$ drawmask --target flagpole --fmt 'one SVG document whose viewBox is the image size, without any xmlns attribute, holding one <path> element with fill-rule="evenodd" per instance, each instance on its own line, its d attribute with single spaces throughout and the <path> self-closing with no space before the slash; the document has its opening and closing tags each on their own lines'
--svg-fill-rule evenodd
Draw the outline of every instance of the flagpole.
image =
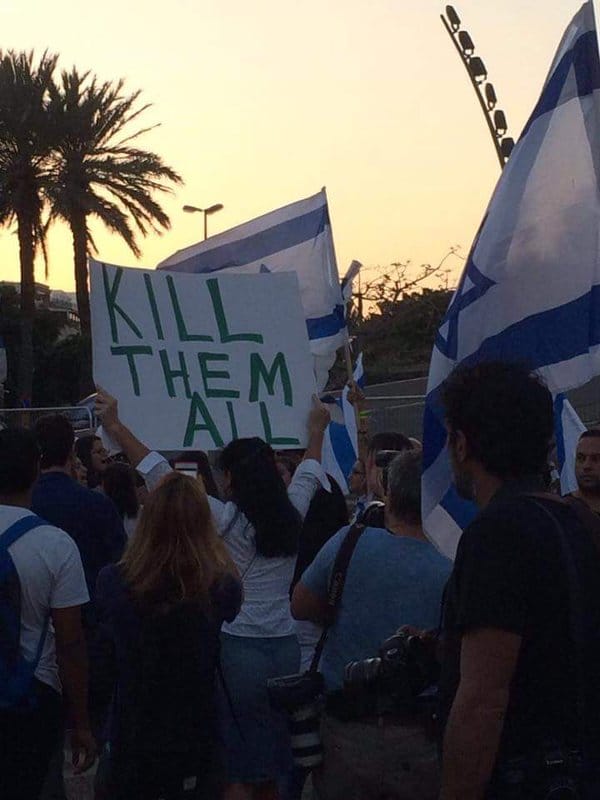
<svg viewBox="0 0 600 800">
<path fill-rule="evenodd" d="M 353 382 L 353 368 L 351 351 L 350 346 L 350 339 L 348 330 L 346 328 L 346 336 L 344 344 L 344 349 L 346 369 L 347 369 L 348 382 Z"/>
</svg>

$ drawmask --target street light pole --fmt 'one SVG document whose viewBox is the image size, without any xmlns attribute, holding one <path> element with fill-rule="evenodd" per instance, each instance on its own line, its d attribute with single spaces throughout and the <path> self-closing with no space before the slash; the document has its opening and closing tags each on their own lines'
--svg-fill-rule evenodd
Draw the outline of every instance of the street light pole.
<svg viewBox="0 0 600 800">
<path fill-rule="evenodd" d="M 487 71 L 483 62 L 479 56 L 474 55 L 475 46 L 468 32 L 461 28 L 461 21 L 453 6 L 449 5 L 446 8 L 446 16 L 440 15 L 442 21 L 465 67 L 485 117 L 501 168 L 503 169 L 514 147 L 514 139 L 505 135 L 507 131 L 507 125 L 504 112 L 500 110 L 495 110 L 497 102 L 496 94 L 493 85 L 487 81 Z"/>
<path fill-rule="evenodd" d="M 202 208 L 189 205 L 183 205 L 183 211 L 187 213 L 194 213 L 199 212 L 203 214 L 204 241 L 208 238 L 207 227 L 207 219 L 208 215 L 218 212 L 224 208 L 223 204 L 218 203 L 206 208 Z"/>
</svg>

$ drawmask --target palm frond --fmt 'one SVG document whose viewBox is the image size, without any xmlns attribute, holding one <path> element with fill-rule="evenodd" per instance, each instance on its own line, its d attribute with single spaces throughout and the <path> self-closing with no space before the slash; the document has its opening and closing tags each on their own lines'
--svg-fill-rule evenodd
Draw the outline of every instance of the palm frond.
<svg viewBox="0 0 600 800">
<path fill-rule="evenodd" d="M 108 229 L 121 236 L 137 257 L 140 253 L 135 233 L 144 236 L 170 228 L 170 219 L 153 195 L 172 192 L 172 186 L 182 183 L 181 176 L 156 154 L 131 144 L 157 126 L 153 125 L 137 128 L 133 125 L 151 105 L 139 103 L 140 91 L 126 93 L 124 81 L 99 82 L 94 76 L 74 70 L 62 73 L 60 83 L 54 85 L 51 93 L 53 113 L 60 131 L 49 194 L 54 216 L 69 220 L 75 214 L 90 215 L 100 220 Z M 89 248 L 94 247 L 88 230 Z"/>
</svg>

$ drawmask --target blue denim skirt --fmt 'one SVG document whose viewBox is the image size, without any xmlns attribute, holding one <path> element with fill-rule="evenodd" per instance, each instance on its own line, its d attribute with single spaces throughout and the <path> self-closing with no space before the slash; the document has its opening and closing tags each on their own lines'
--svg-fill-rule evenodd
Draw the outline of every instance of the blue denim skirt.
<svg viewBox="0 0 600 800">
<path fill-rule="evenodd" d="M 260 638 L 240 637 L 221 633 L 221 659 L 224 679 L 231 701 L 231 707 L 222 686 L 219 693 L 220 726 L 223 741 L 227 782 L 257 783 L 279 780 L 291 770 L 292 762 L 288 724 L 286 715 L 272 709 L 268 700 L 266 685 L 268 679 L 298 672 L 300 663 L 300 650 L 296 637 Z"/>
</svg>

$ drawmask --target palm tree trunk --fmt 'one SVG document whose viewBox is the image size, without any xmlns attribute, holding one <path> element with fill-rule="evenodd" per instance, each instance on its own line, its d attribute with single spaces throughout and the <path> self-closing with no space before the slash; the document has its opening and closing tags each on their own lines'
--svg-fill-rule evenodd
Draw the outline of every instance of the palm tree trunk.
<svg viewBox="0 0 600 800">
<path fill-rule="evenodd" d="M 19 404 L 32 405 L 33 372 L 34 368 L 33 339 L 33 326 L 35 314 L 35 286 L 33 224 L 29 215 L 21 213 L 18 216 L 18 233 L 20 260 L 21 278 L 20 309 L 21 313 L 20 328 L 20 348 L 18 374 L 18 382 Z"/>
<path fill-rule="evenodd" d="M 75 212 L 71 215 L 70 222 L 74 254 L 74 266 L 76 289 L 76 297 L 83 341 L 82 360 L 80 371 L 80 391 L 82 396 L 86 396 L 95 390 L 92 371 L 91 324 L 88 279 L 87 252 L 88 238 L 85 212 Z"/>
</svg>

